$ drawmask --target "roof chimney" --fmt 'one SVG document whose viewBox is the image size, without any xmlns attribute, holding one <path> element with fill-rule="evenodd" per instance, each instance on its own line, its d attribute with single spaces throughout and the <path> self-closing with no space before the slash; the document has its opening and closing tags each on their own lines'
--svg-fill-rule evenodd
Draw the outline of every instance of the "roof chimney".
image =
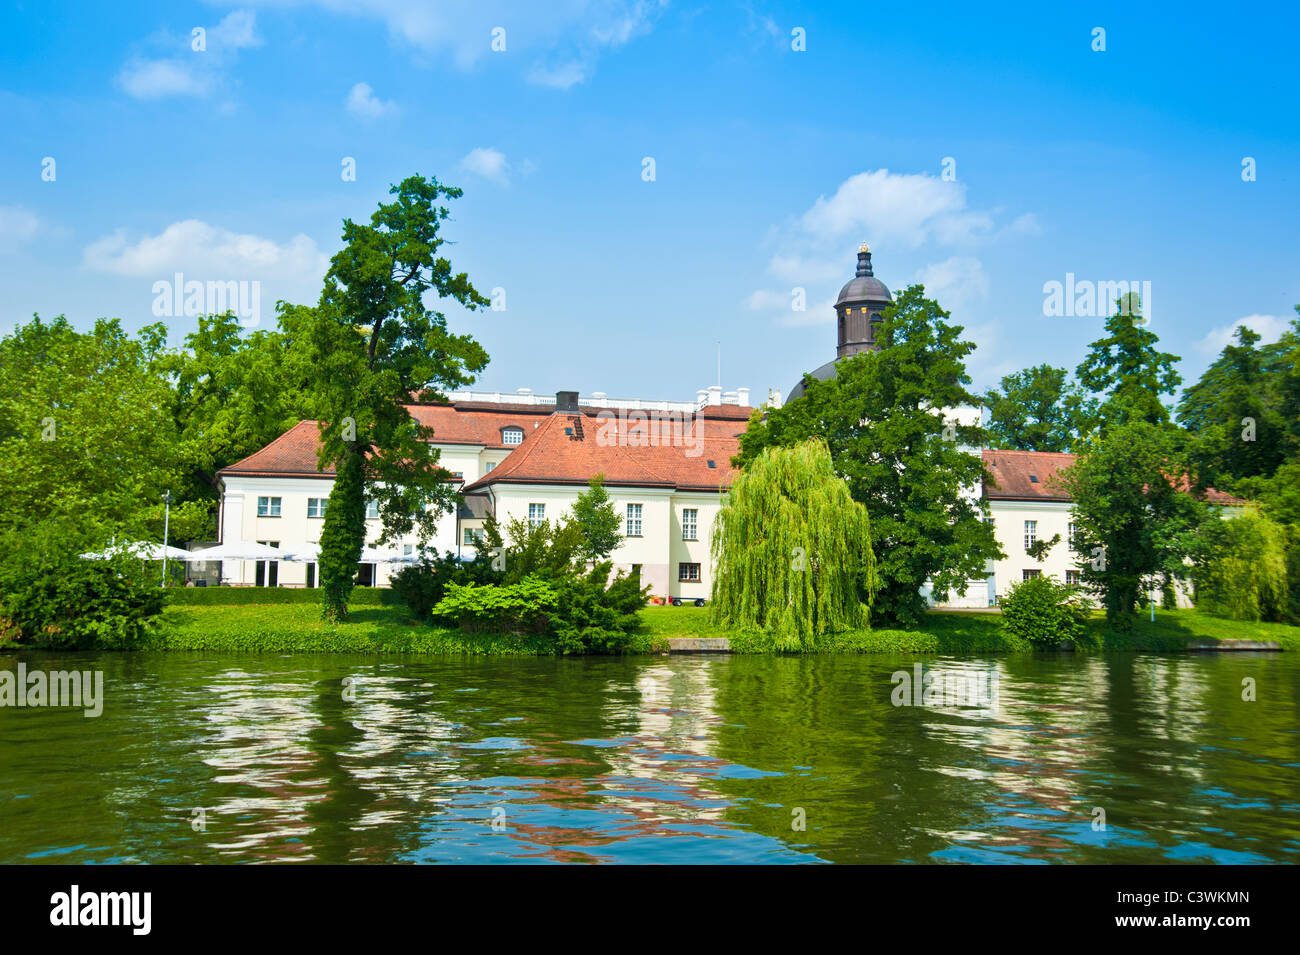
<svg viewBox="0 0 1300 955">
<path fill-rule="evenodd" d="M 576 391 L 556 391 L 556 411 L 562 413 L 577 413 L 579 410 L 578 398 L 580 394 Z"/>
</svg>

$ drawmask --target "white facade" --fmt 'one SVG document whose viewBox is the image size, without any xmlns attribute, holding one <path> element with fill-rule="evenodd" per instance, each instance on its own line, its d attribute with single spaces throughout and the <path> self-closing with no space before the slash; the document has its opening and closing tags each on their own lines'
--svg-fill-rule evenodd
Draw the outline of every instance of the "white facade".
<svg viewBox="0 0 1300 955">
<path fill-rule="evenodd" d="M 669 490 L 665 488 L 634 488 L 605 486 L 611 502 L 622 523 L 623 540 L 610 557 L 618 570 L 630 573 L 636 568 L 654 596 L 692 601 L 709 598 L 711 585 L 709 549 L 713 524 L 721 505 L 720 493 Z M 538 516 L 537 504 L 545 508 L 540 514 L 552 522 L 570 512 L 579 494 L 587 488 L 573 485 L 524 485 L 504 483 L 490 486 L 493 511 L 501 525 L 515 518 L 529 520 L 530 514 Z M 631 524 L 630 512 L 640 524 Z"/>
</svg>

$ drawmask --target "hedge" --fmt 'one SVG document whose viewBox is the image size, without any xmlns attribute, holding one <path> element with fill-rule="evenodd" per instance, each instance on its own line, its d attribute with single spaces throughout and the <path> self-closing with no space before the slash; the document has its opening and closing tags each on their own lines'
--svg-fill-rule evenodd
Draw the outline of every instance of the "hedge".
<svg viewBox="0 0 1300 955">
<path fill-rule="evenodd" d="M 169 590 L 170 603 L 181 606 L 216 606 L 274 604 L 319 604 L 322 600 L 320 589 L 312 588 L 242 587 L 188 587 Z M 389 588 L 355 587 L 349 602 L 351 606 L 380 606 L 401 605 L 401 599 Z"/>
</svg>

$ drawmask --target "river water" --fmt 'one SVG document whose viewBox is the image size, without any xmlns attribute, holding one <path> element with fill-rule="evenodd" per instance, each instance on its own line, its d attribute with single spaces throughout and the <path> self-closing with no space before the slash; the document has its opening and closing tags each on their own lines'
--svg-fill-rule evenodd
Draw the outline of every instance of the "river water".
<svg viewBox="0 0 1300 955">
<path fill-rule="evenodd" d="M 88 719 L 80 708 L 0 706 L 0 862 L 299 862 L 960 863 L 965 862 L 1218 863 L 1300 862 L 1300 654 L 1028 655 L 994 658 L 693 656 L 580 659 L 13 653 L 0 655 L 0 669 L 102 671 L 103 714 Z M 923 680 L 915 696 L 930 705 L 894 705 L 915 682 Z"/>
</svg>

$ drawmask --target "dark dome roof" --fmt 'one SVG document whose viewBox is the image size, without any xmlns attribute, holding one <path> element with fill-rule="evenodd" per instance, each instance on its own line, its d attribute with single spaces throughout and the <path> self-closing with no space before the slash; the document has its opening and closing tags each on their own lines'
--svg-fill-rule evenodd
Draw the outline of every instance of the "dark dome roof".
<svg viewBox="0 0 1300 955">
<path fill-rule="evenodd" d="M 893 302 L 891 293 L 883 283 L 874 277 L 871 262 L 871 254 L 864 242 L 859 250 L 856 276 L 843 286 L 836 301 L 837 308 L 840 304 L 864 302 L 885 303 Z"/>
<path fill-rule="evenodd" d="M 837 370 L 836 366 L 839 358 L 824 364 L 808 374 L 815 379 L 826 380 L 835 377 Z M 786 400 L 787 402 L 803 396 L 805 390 L 802 376 L 799 381 L 792 387 Z"/>
</svg>

